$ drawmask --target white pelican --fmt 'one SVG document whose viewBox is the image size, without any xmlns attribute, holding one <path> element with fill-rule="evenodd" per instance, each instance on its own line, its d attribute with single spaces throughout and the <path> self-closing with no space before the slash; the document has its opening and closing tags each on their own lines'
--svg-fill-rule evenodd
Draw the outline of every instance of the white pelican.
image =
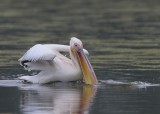
<svg viewBox="0 0 160 114">
<path fill-rule="evenodd" d="M 29 49 L 19 60 L 21 65 L 27 70 L 29 71 L 32 70 L 36 70 L 40 71 L 40 73 L 36 75 L 32 76 L 23 76 L 18 78 L 24 80 L 32 83 L 38 83 L 42 84 L 57 81 L 74 81 L 83 79 L 86 84 L 97 84 L 98 82 L 96 76 L 92 67 L 86 55 L 88 54 L 88 51 L 84 49 L 83 50 L 83 45 L 81 41 L 78 38 L 72 37 L 70 41 L 70 46 L 65 45 L 49 44 L 38 44 Z M 70 54 L 70 59 L 60 53 L 63 52 L 69 52 Z"/>
</svg>

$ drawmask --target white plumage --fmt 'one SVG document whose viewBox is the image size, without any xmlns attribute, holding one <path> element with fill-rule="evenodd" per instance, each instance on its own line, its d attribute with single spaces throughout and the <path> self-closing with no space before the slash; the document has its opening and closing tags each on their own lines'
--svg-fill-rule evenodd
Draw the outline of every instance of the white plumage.
<svg viewBox="0 0 160 114">
<path fill-rule="evenodd" d="M 78 44 L 82 46 L 82 44 L 80 40 L 74 37 L 72 37 L 70 42 L 70 46 L 65 45 L 49 44 L 38 44 L 29 49 L 19 60 L 21 65 L 24 66 L 25 69 L 29 71 L 32 70 L 36 70 L 40 71 L 39 74 L 32 76 L 23 76 L 18 78 L 24 80 L 32 83 L 46 83 L 54 81 L 74 81 L 82 79 L 82 72 L 80 64 L 77 60 L 78 59 L 73 56 L 76 56 L 72 53 L 71 48 L 75 46 L 75 44 Z M 71 59 L 62 54 L 61 52 L 65 52 L 70 53 L 70 55 Z M 88 55 L 88 51 L 84 49 L 83 50 L 86 55 Z"/>
<path fill-rule="evenodd" d="M 56 54 L 57 53 L 53 53 L 53 49 L 52 51 L 51 48 L 48 46 L 40 44 L 38 44 L 34 46 L 27 51 L 24 55 L 24 56 L 19 59 L 19 61 L 27 60 L 31 61 L 35 62 L 33 61 L 49 60 L 53 60 L 55 58 Z"/>
</svg>

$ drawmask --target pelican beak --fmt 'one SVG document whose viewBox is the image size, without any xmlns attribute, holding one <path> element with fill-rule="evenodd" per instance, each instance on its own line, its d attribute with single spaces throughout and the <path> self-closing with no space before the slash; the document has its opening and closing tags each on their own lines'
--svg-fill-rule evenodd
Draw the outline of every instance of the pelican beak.
<svg viewBox="0 0 160 114">
<path fill-rule="evenodd" d="M 81 67 L 81 69 L 83 73 L 85 83 L 91 85 L 99 83 L 98 82 L 95 74 L 91 64 L 90 63 L 86 55 L 83 50 L 84 49 L 79 49 L 79 51 L 77 51 L 77 52 L 79 63 Z"/>
</svg>

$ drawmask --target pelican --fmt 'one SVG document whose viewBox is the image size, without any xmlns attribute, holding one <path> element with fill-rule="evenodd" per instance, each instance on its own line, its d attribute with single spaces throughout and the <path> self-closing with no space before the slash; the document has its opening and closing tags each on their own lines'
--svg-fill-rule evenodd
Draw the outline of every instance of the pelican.
<svg viewBox="0 0 160 114">
<path fill-rule="evenodd" d="M 23 76 L 18 78 L 22 80 L 31 83 L 36 83 L 43 84 L 51 82 L 60 81 L 65 82 L 72 81 L 83 80 L 85 84 L 90 84 L 90 85 L 99 83 L 98 82 L 96 76 L 92 67 L 87 57 L 87 55 L 89 55 L 88 51 L 85 49 L 83 49 L 83 45 L 80 39 L 76 38 L 77 37 L 72 37 L 70 40 L 70 46 L 66 45 L 50 44 L 37 44 L 32 47 L 19 59 L 20 65 L 22 65 L 27 71 L 36 70 L 40 71 L 39 73 L 33 76 Z M 62 54 L 62 52 L 66 52 L 70 53 L 70 58 L 69 58 Z"/>
</svg>

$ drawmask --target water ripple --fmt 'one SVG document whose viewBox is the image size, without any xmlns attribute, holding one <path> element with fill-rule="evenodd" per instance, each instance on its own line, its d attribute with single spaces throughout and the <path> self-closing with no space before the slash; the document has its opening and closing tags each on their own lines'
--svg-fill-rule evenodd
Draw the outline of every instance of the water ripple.
<svg viewBox="0 0 160 114">
<path fill-rule="evenodd" d="M 116 80 L 108 79 L 110 80 L 100 80 L 100 83 L 103 84 L 110 85 L 115 86 L 113 85 L 120 86 L 130 86 L 140 88 L 144 88 L 156 86 L 160 86 L 160 84 L 156 84 L 147 82 L 138 81 L 128 82 L 124 82 Z"/>
</svg>

